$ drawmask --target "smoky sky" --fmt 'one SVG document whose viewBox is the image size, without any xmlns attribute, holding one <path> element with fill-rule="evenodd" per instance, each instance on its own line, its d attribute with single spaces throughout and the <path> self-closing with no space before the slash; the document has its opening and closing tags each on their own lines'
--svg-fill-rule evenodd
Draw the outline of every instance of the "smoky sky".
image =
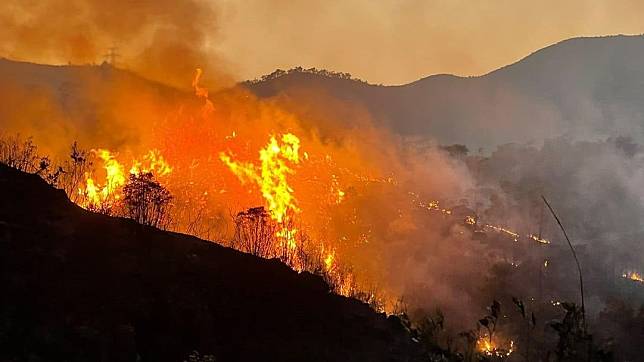
<svg viewBox="0 0 644 362">
<path fill-rule="evenodd" d="M 285 69 L 296 66 L 313 67 L 348 72 L 360 78 L 374 83 L 395 84 L 410 82 L 430 74 L 447 73 L 461 75 L 479 75 L 516 61 L 541 48 L 571 37 L 616 34 L 639 34 L 644 32 L 641 16 L 644 12 L 644 3 L 639 1 L 619 0 L 615 1 L 601 0 L 592 1 L 574 0 L 561 1 L 503 0 L 492 1 L 472 0 L 387 0 L 379 1 L 358 0 L 342 1 L 306 0 L 260 0 L 234 1 L 218 1 L 221 10 L 220 37 L 216 46 L 226 58 L 231 60 L 236 78 L 245 79 L 268 73 L 277 68 Z"/>
<path fill-rule="evenodd" d="M 206 68 L 212 82 L 251 79 L 273 71 L 297 66 L 321 68 L 346 72 L 373 83 L 396 84 L 409 82 L 431 74 L 480 75 L 517 60 L 540 48 L 571 37 L 617 34 L 639 34 L 644 32 L 640 19 L 644 11 L 644 3 L 632 0 L 564 1 L 399 0 L 366 1 L 280 0 L 119 0 L 113 1 L 81 0 L 61 1 L 6 0 L 0 4 L 0 56 L 21 60 L 53 64 L 81 64 L 102 62 L 109 47 L 118 46 L 120 65 L 151 78 L 175 85 L 183 85 L 187 76 L 197 67 Z"/>
<path fill-rule="evenodd" d="M 130 69 L 143 76 L 177 86 L 183 85 L 190 86 L 190 80 L 196 67 L 206 68 L 208 76 L 225 74 L 226 63 L 210 50 L 210 44 L 217 41 L 218 13 L 215 4 L 199 0 L 116 0 L 112 1 L 92 0 L 8 0 L 0 3 L 0 56 L 16 60 L 50 64 L 97 64 L 103 62 L 111 47 L 116 47 L 116 66 Z"/>
</svg>

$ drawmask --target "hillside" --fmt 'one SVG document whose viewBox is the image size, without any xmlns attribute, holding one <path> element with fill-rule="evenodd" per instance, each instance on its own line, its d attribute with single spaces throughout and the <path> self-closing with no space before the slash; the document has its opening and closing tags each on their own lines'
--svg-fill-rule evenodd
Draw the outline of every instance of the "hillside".
<svg viewBox="0 0 644 362">
<path fill-rule="evenodd" d="M 644 36 L 612 36 L 608 37 L 570 39 L 540 50 L 513 64 L 479 77 L 466 78 L 448 75 L 434 75 L 403 86 L 377 86 L 351 80 L 327 77 L 309 73 L 295 72 L 274 79 L 248 84 L 249 88 L 262 97 L 271 97 L 282 94 L 315 105 L 318 99 L 311 96 L 311 88 L 366 108 L 376 120 L 403 135 L 433 137 L 443 144 L 464 143 L 472 149 L 479 147 L 490 147 L 509 142 L 538 142 L 552 136 L 566 135 L 576 138 L 590 139 L 618 135 L 629 135 L 640 141 L 644 140 L 644 130 L 641 120 L 644 113 L 644 48 Z"/>
<path fill-rule="evenodd" d="M 413 361 L 416 348 L 396 319 L 377 314 L 362 303 L 329 293 L 322 279 L 306 273 L 298 274 L 278 261 L 261 259 L 191 237 L 142 226 L 132 221 L 90 213 L 70 203 L 62 191 L 54 190 L 38 177 L 0 165 L 0 282 L 3 286 L 0 303 L 0 361 L 183 361 L 192 350 L 214 355 L 218 361 Z"/>
<path fill-rule="evenodd" d="M 106 64 L 98 65 L 75 65 L 55 66 L 18 62 L 0 58 L 0 99 L 5 106 L 0 107 L 0 120 L 2 127 L 0 131 L 21 133 L 33 136 L 52 154 L 59 150 L 54 147 L 62 143 L 70 143 L 74 140 L 85 140 L 93 145 L 101 145 L 114 148 L 123 143 L 130 142 L 141 135 L 126 132 L 127 125 L 141 122 L 150 114 L 166 115 L 175 109 L 176 99 L 190 99 L 185 92 L 147 80 L 129 71 L 114 68 Z M 108 138 L 112 143 L 106 143 L 106 132 L 113 136 Z"/>
</svg>

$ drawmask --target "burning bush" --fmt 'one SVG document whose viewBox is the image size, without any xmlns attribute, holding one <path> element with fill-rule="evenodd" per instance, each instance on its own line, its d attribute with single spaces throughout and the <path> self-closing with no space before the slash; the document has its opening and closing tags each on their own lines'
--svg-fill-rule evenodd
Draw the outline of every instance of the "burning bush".
<svg viewBox="0 0 644 362">
<path fill-rule="evenodd" d="M 127 215 L 131 218 L 142 224 L 160 228 L 167 228 L 170 222 L 169 208 L 172 197 L 169 191 L 156 180 L 151 172 L 144 172 L 137 174 L 130 174 L 129 179 L 123 188 L 124 198 L 124 204 Z"/>
<path fill-rule="evenodd" d="M 257 256 L 267 258 L 274 256 L 274 248 L 276 228 L 276 224 L 271 220 L 269 215 L 263 207 L 257 207 L 240 212 L 234 216 L 235 230 L 235 236 L 231 247 Z"/>
</svg>

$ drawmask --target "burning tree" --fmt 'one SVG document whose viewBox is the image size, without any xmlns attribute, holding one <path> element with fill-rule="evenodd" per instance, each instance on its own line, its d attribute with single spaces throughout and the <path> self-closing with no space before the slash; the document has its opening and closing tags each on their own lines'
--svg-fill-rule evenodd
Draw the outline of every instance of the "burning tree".
<svg viewBox="0 0 644 362">
<path fill-rule="evenodd" d="M 485 357 L 499 360 L 503 360 L 511 355 L 515 349 L 514 345 L 514 341 L 510 340 L 507 348 L 500 345 L 495 337 L 498 325 L 500 321 L 499 318 L 501 315 L 501 306 L 498 301 L 494 300 L 492 304 L 489 308 L 490 314 L 485 316 L 477 322 L 479 325 L 485 328 L 486 332 L 482 333 L 478 333 L 479 335 L 476 345 L 478 352 Z"/>
<path fill-rule="evenodd" d="M 170 221 L 169 208 L 172 197 L 169 191 L 156 180 L 151 172 L 144 172 L 136 174 L 130 174 L 129 179 L 123 188 L 124 198 L 124 204 L 127 216 L 142 224 L 162 228 L 167 227 Z"/>
<path fill-rule="evenodd" d="M 275 237 L 277 226 L 263 207 L 255 207 L 238 213 L 233 219 L 235 226 L 235 235 L 232 246 L 236 249 L 258 256 L 267 258 L 273 256 L 274 252 Z"/>
<path fill-rule="evenodd" d="M 77 168 L 75 172 L 79 175 L 82 170 L 92 170 L 92 163 L 86 157 L 91 155 L 102 162 L 102 168 L 105 174 L 104 182 L 98 183 L 92 171 L 84 172 L 85 183 L 84 187 L 79 187 L 77 201 L 83 207 L 89 210 L 107 215 L 116 214 L 123 214 L 123 210 L 127 216 L 132 211 L 123 202 L 123 189 L 126 184 L 131 181 L 132 175 L 140 183 L 146 180 L 160 186 L 153 176 L 140 176 L 147 173 L 163 177 L 171 173 L 172 169 L 157 150 L 150 150 L 141 160 L 133 159 L 130 169 L 130 178 L 128 178 L 125 165 L 118 160 L 116 154 L 106 149 L 93 149 L 90 153 L 73 149 L 71 155 L 73 168 Z M 154 220 L 150 221 L 147 216 L 143 219 L 142 223 L 158 226 L 162 226 L 170 222 L 166 210 L 169 200 L 161 202 L 163 216 L 160 224 Z M 150 200 L 154 203 L 145 207 L 152 207 L 161 200 Z M 154 197 L 160 196 L 160 192 L 151 192 Z M 157 190 L 157 187 L 151 187 L 152 191 Z M 132 218 L 139 220 L 136 216 Z M 152 215 L 153 219 L 157 217 Z"/>
</svg>

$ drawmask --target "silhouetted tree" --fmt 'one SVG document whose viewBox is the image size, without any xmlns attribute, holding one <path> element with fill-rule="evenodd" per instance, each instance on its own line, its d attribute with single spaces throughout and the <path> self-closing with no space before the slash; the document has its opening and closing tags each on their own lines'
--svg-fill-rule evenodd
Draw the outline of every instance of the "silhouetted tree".
<svg viewBox="0 0 644 362">
<path fill-rule="evenodd" d="M 532 331 L 536 328 L 536 317 L 534 312 L 528 312 L 525 303 L 521 300 L 515 297 L 512 297 L 512 300 L 520 314 L 525 326 L 526 327 L 521 330 L 525 332 L 524 340 L 525 350 L 523 353 L 527 361 L 531 361 Z"/>
<path fill-rule="evenodd" d="M 131 174 L 128 181 L 123 189 L 124 197 L 124 204 L 127 215 L 131 218 L 142 224 L 162 228 L 166 228 L 170 221 L 169 208 L 172 197 L 169 191 L 158 182 L 154 178 L 153 174 L 144 172 L 139 174 Z"/>
<path fill-rule="evenodd" d="M 559 340 L 557 345 L 556 354 L 558 361 L 587 361 L 591 360 L 592 353 L 592 343 L 591 336 L 586 333 L 586 329 L 584 325 L 584 311 L 574 303 L 563 302 L 561 305 L 566 312 L 564 318 L 560 321 L 551 322 L 550 326 L 559 334 Z"/>
<path fill-rule="evenodd" d="M 276 225 L 270 218 L 264 207 L 255 207 L 239 213 L 233 217 L 235 228 L 235 235 L 232 246 L 237 249 L 261 257 L 270 257 L 274 256 Z"/>
<path fill-rule="evenodd" d="M 71 145 L 69 157 L 55 172 L 59 174 L 54 185 L 64 190 L 70 199 L 75 203 L 79 202 L 79 198 L 83 197 L 84 195 L 78 192 L 80 186 L 85 180 L 86 174 L 90 172 L 93 165 L 89 156 L 89 151 L 80 148 L 77 142 L 75 142 Z"/>
<path fill-rule="evenodd" d="M 490 314 L 479 320 L 479 324 L 484 327 L 487 331 L 487 335 L 490 345 L 493 345 L 493 338 L 496 331 L 498 319 L 500 314 L 501 307 L 498 301 L 494 300 L 492 304 L 489 308 Z"/>
<path fill-rule="evenodd" d="M 31 173 L 39 171 L 41 166 L 49 167 L 49 164 L 39 164 L 38 161 L 37 148 L 30 137 L 23 140 L 19 134 L 17 134 L 12 136 L 0 135 L 0 161 L 10 167 L 12 167 L 22 171 Z"/>
</svg>

